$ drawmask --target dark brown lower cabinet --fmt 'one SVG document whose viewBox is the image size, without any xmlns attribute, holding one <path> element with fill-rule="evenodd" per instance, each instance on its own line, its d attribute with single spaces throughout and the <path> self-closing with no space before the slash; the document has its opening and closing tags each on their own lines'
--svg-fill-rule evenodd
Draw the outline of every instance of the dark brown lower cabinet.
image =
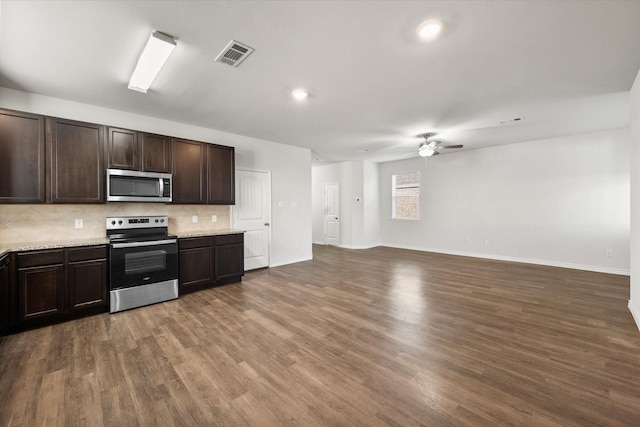
<svg viewBox="0 0 640 427">
<path fill-rule="evenodd" d="M 243 234 L 231 234 L 227 235 L 220 235 L 215 237 L 215 257 L 216 273 L 215 277 L 217 281 L 233 277 L 239 277 L 244 275 L 244 249 Z"/>
<path fill-rule="evenodd" d="M 179 240 L 179 288 L 181 294 L 186 293 L 205 288 L 211 284 L 215 279 L 215 267 L 213 263 L 214 237 L 205 237 L 203 238 L 191 238 Z"/>
<path fill-rule="evenodd" d="M 15 303 L 16 309 L 9 319 L 9 329 L 26 329 L 91 314 L 108 311 L 107 246 L 95 246 L 20 252 L 16 254 L 17 270 L 17 279 L 14 286 L 14 301 L 9 300 L 9 306 Z"/>
<path fill-rule="evenodd" d="M 69 310 L 76 313 L 94 311 L 103 311 L 107 309 L 109 303 L 108 294 L 107 271 L 108 267 L 107 258 L 107 246 L 98 246 L 100 247 L 80 248 L 72 248 L 68 249 L 68 277 L 69 299 Z"/>
<path fill-rule="evenodd" d="M 188 293 L 206 288 L 223 281 L 230 281 L 237 278 L 239 281 L 244 272 L 244 262 L 243 233 L 216 236 L 198 237 L 179 239 L 180 272 L 179 277 L 179 284 L 180 294 Z"/>
<path fill-rule="evenodd" d="M 65 295 L 64 264 L 64 253 L 62 249 L 54 250 L 36 251 L 19 253 L 17 257 L 18 269 L 17 297 L 18 301 L 17 320 L 18 324 L 38 323 L 58 320 L 65 311 L 64 299 Z"/>
<path fill-rule="evenodd" d="M 8 253 L 0 258 L 0 336 L 7 332 L 9 325 L 9 306 L 10 308 L 9 299 L 10 269 L 10 257 Z"/>
</svg>

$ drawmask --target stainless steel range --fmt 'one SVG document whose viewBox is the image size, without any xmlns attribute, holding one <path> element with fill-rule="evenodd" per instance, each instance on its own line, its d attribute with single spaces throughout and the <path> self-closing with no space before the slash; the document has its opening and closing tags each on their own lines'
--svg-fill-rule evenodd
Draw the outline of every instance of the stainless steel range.
<svg viewBox="0 0 640 427">
<path fill-rule="evenodd" d="M 106 232 L 110 242 L 110 309 L 111 313 L 178 298 L 178 246 L 176 236 L 168 234 L 168 216 L 147 216 L 145 217 L 122 217 L 106 219 Z"/>
</svg>

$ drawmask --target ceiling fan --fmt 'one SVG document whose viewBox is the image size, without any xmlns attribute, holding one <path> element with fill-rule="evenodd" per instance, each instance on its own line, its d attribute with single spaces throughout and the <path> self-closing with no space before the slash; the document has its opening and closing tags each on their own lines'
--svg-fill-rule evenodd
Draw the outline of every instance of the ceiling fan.
<svg viewBox="0 0 640 427">
<path fill-rule="evenodd" d="M 435 136 L 435 133 L 425 133 L 417 136 L 424 138 L 424 142 L 421 142 L 418 148 L 418 154 L 422 157 L 429 157 L 439 154 L 439 150 L 444 149 L 456 149 L 463 148 L 463 144 L 451 145 L 442 145 L 442 141 L 435 140 L 429 141 L 429 139 Z"/>
</svg>

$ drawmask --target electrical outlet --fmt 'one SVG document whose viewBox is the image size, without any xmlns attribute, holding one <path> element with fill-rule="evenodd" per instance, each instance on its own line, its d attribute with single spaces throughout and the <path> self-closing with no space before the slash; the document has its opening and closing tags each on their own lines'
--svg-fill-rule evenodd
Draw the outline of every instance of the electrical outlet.
<svg viewBox="0 0 640 427">
<path fill-rule="evenodd" d="M 215 214 L 214 213 L 211 217 L 211 221 L 215 223 L 216 221 L 217 223 L 217 215 Z"/>
<path fill-rule="evenodd" d="M 469 245 L 472 243 L 472 239 L 470 238 L 466 238 L 466 244 Z"/>
<path fill-rule="evenodd" d="M 281 202 L 278 202 L 278 207 L 280 208 L 284 208 L 285 204 L 283 201 L 279 201 Z"/>
<path fill-rule="evenodd" d="M 614 255 L 614 251 L 611 249 L 607 249 L 605 253 L 606 257 L 613 257 Z"/>
<path fill-rule="evenodd" d="M 192 218 L 192 223 L 198 223 L 198 217 L 197 215 L 193 215 Z"/>
<path fill-rule="evenodd" d="M 486 246 L 490 245 L 490 239 L 485 239 L 484 243 Z"/>
<path fill-rule="evenodd" d="M 82 229 L 83 227 L 83 219 L 75 219 L 75 228 L 78 229 Z"/>
<path fill-rule="evenodd" d="M 294 201 L 295 202 L 291 202 L 291 207 L 293 208 L 297 208 L 298 206 L 298 202 Z"/>
</svg>

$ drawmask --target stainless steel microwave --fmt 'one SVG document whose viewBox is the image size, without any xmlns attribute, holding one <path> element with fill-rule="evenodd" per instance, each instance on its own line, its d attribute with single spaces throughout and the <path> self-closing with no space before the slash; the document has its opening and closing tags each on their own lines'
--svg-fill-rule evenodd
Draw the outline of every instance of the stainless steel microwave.
<svg viewBox="0 0 640 427">
<path fill-rule="evenodd" d="M 172 175 L 164 173 L 144 172 L 115 169 L 107 169 L 107 201 L 118 202 L 162 202 L 166 203 L 172 201 Z"/>
</svg>

